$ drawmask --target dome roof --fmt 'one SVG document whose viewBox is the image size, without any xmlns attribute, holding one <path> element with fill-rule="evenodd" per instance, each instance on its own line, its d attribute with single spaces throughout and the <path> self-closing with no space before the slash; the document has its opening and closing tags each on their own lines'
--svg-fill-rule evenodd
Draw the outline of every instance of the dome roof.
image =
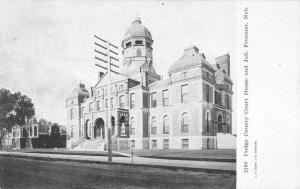
<svg viewBox="0 0 300 189">
<path fill-rule="evenodd" d="M 84 84 L 80 83 L 78 87 L 77 87 L 72 90 L 71 94 L 68 95 L 68 97 L 87 97 L 87 98 L 89 97 L 89 93 L 87 89 L 86 89 Z"/>
<path fill-rule="evenodd" d="M 128 28 L 126 32 L 125 31 L 124 39 L 131 37 L 147 37 L 152 38 L 150 31 L 145 27 L 141 24 L 141 20 L 140 18 L 136 18 L 132 23 L 132 25 Z"/>
</svg>

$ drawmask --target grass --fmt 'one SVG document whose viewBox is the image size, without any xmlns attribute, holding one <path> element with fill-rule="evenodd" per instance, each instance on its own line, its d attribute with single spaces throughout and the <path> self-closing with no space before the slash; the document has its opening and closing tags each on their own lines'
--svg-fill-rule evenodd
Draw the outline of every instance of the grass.
<svg viewBox="0 0 300 189">
<path fill-rule="evenodd" d="M 179 149 L 173 150 L 168 150 L 155 149 L 151 150 L 133 150 L 133 154 L 137 156 L 157 158 L 161 158 L 168 159 L 168 158 L 173 159 L 194 160 L 213 159 L 219 160 L 218 159 L 234 161 L 236 160 L 236 150 L 183 150 Z M 101 156 L 105 156 L 107 155 L 107 151 L 75 151 L 64 148 L 60 148 L 62 149 L 31 149 L 9 150 L 12 151 L 16 152 L 35 153 L 40 153 L 59 154 L 82 155 Z M 119 150 L 115 152 L 118 152 L 131 154 L 131 150 Z M 117 153 L 113 153 L 114 156 L 123 156 Z"/>
<path fill-rule="evenodd" d="M 167 150 L 156 149 L 152 150 L 134 150 L 133 153 L 138 156 L 151 157 L 165 157 L 184 158 L 192 158 L 190 159 L 197 158 L 205 158 L 224 159 L 236 159 L 236 150 L 178 150 Z M 132 151 L 129 150 L 125 151 L 120 151 L 118 152 L 128 153 L 132 153 L 130 152 Z"/>
</svg>

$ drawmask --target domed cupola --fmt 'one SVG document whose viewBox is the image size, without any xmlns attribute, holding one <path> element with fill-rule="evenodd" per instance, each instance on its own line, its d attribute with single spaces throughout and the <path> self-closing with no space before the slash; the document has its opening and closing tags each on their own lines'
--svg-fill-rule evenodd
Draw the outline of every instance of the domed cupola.
<svg viewBox="0 0 300 189">
<path fill-rule="evenodd" d="M 80 83 L 80 84 L 76 86 L 68 96 L 68 99 L 74 98 L 78 98 L 78 100 L 81 104 L 85 98 L 89 98 L 89 93 L 87 89 L 86 89 L 84 84 Z"/>
<path fill-rule="evenodd" d="M 156 74 L 153 65 L 152 51 L 153 51 L 152 47 L 153 41 L 152 36 L 149 30 L 144 26 L 143 26 L 140 18 L 135 18 L 130 27 L 126 31 L 124 37 L 122 41 L 122 45 L 123 63 L 121 67 L 120 72 L 131 77 L 131 78 L 141 82 L 145 86 L 152 82 L 160 79 L 160 76 Z"/>
<path fill-rule="evenodd" d="M 152 39 L 151 33 L 150 32 L 147 28 L 143 26 L 140 18 L 139 17 L 137 18 L 133 21 L 131 26 L 129 27 L 125 33 L 124 38 L 125 39 L 132 37 L 146 37 L 150 39 Z"/>
<path fill-rule="evenodd" d="M 140 72 L 141 68 L 148 71 L 149 70 L 153 71 L 152 66 L 152 48 L 153 40 L 150 31 L 144 26 L 143 26 L 140 18 L 135 18 L 132 22 L 131 26 L 127 29 L 125 33 L 124 38 L 122 41 L 123 55 L 123 65 L 120 71 L 129 75 L 132 75 Z"/>
</svg>

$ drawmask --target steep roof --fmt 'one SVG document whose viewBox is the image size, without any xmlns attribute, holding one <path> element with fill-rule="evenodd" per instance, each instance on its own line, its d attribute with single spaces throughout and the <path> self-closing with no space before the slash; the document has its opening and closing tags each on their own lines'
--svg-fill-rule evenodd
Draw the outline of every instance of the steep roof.
<svg viewBox="0 0 300 189">
<path fill-rule="evenodd" d="M 182 57 L 178 60 L 172 64 L 168 72 L 171 73 L 178 71 L 183 70 L 194 67 L 198 66 L 202 66 L 202 64 L 204 64 L 210 68 L 213 69 L 213 68 L 209 62 L 208 61 L 207 62 L 203 53 L 200 54 L 198 49 L 195 45 L 184 50 L 184 53 Z"/>
</svg>

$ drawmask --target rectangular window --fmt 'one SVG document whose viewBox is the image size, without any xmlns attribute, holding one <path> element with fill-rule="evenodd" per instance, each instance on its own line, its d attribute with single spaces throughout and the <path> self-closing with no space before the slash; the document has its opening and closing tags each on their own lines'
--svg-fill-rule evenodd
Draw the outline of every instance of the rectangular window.
<svg viewBox="0 0 300 189">
<path fill-rule="evenodd" d="M 182 139 L 182 149 L 188 149 L 189 147 L 189 140 L 187 139 Z"/>
<path fill-rule="evenodd" d="M 181 88 L 181 102 L 183 103 L 188 102 L 188 85 L 182 85 Z"/>
<path fill-rule="evenodd" d="M 107 110 L 108 106 L 108 99 L 105 99 L 105 107 Z"/>
<path fill-rule="evenodd" d="M 231 109 L 231 100 L 230 96 L 226 94 L 225 98 L 227 98 L 225 100 L 226 104 L 226 108 L 229 109 Z"/>
<path fill-rule="evenodd" d="M 157 140 L 153 140 L 151 141 L 152 145 L 151 144 L 152 148 L 152 149 L 156 149 L 157 147 Z"/>
<path fill-rule="evenodd" d="M 133 109 L 135 108 L 135 93 L 131 93 L 130 96 L 130 108 Z"/>
<path fill-rule="evenodd" d="M 89 105 L 89 112 L 92 112 L 93 110 L 93 102 L 90 102 Z"/>
<path fill-rule="evenodd" d="M 121 95 L 119 98 L 119 106 L 120 108 L 124 108 L 125 104 L 124 103 L 124 95 Z"/>
<path fill-rule="evenodd" d="M 168 106 L 169 104 L 169 94 L 168 90 L 163 90 L 162 97 L 163 95 L 163 106 Z"/>
<path fill-rule="evenodd" d="M 151 108 L 155 108 L 157 105 L 157 101 L 156 92 L 152 92 L 154 93 L 151 93 Z"/>
<path fill-rule="evenodd" d="M 100 101 L 96 101 L 96 110 L 99 111 L 100 109 Z"/>
<path fill-rule="evenodd" d="M 209 86 L 210 85 L 206 84 L 206 99 L 205 97 L 206 102 L 209 102 Z"/>
<path fill-rule="evenodd" d="M 164 139 L 163 142 L 163 149 L 169 149 L 169 139 Z"/>
<path fill-rule="evenodd" d="M 223 105 L 221 103 L 221 94 L 219 92 L 215 91 L 215 104 L 219 105 Z"/>
<path fill-rule="evenodd" d="M 105 95 L 109 94 L 108 93 L 108 89 L 105 89 Z"/>
<path fill-rule="evenodd" d="M 181 125 L 182 123 L 181 132 L 184 133 L 188 133 L 189 131 L 189 119 L 187 115 L 188 114 L 184 114 L 182 117 L 182 121 Z"/>
<path fill-rule="evenodd" d="M 111 103 L 111 108 L 113 108 L 113 106 L 114 102 L 113 104 L 114 98 L 111 98 L 110 105 Z"/>
<path fill-rule="evenodd" d="M 142 45 L 143 43 L 143 41 L 141 40 L 136 40 L 135 43 L 135 45 Z"/>
<path fill-rule="evenodd" d="M 135 149 L 135 140 L 131 140 L 131 149 Z"/>
</svg>

